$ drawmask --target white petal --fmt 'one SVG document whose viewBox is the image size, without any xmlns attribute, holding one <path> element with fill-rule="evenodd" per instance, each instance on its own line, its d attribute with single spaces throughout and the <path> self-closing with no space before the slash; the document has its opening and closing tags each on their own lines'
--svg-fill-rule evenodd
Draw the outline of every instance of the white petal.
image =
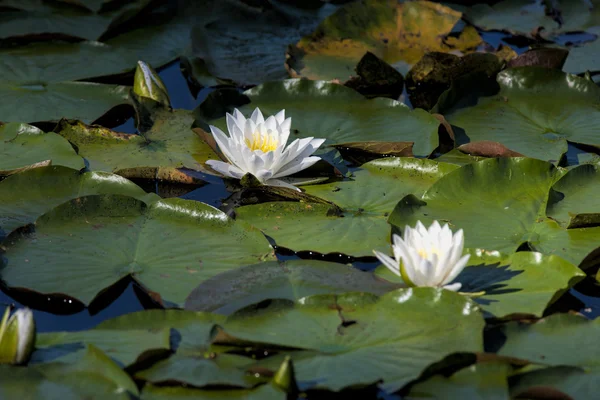
<svg viewBox="0 0 600 400">
<path fill-rule="evenodd" d="M 303 142 L 299 140 L 294 141 L 288 148 L 289 150 L 298 141 L 298 147 L 296 153 L 296 155 L 292 155 L 291 149 L 286 155 L 286 150 L 282 155 L 278 162 L 279 163 L 274 163 L 273 168 L 277 169 L 277 173 L 282 172 L 286 170 L 293 165 L 300 162 L 304 159 L 307 158 L 316 151 L 319 146 L 326 140 L 323 139 L 312 139 L 307 143 Z"/>
<path fill-rule="evenodd" d="M 283 123 L 285 119 L 285 109 L 284 109 L 280 111 L 275 115 L 275 117 L 279 124 L 283 124 Z M 288 119 L 292 120 L 289 118 L 288 118 Z"/>
<path fill-rule="evenodd" d="M 258 107 L 253 111 L 253 112 L 251 116 L 251 120 L 253 120 L 256 125 L 261 124 L 265 122 L 265 120 L 262 113 Z"/>
<path fill-rule="evenodd" d="M 463 271 L 467 264 L 470 257 L 469 253 L 468 255 L 463 256 L 459 261 L 450 268 L 449 269 L 448 273 L 445 277 L 443 283 L 446 284 L 451 282 Z"/>
<path fill-rule="evenodd" d="M 248 168 L 247 172 L 248 172 L 256 176 L 258 172 L 259 171 L 263 169 L 264 169 L 264 161 L 261 155 L 257 152 L 252 152 L 252 153 L 247 161 L 248 161 Z"/>
<path fill-rule="evenodd" d="M 234 116 L 228 113 L 226 115 L 226 121 L 227 127 L 229 134 L 230 137 L 233 137 L 234 133 L 233 134 L 234 130 L 237 126 L 236 120 Z"/>
<path fill-rule="evenodd" d="M 277 136 L 279 140 L 279 136 L 278 123 L 275 118 L 276 117 L 270 116 L 265 120 L 263 125 L 264 125 L 267 130 L 271 130 L 273 134 L 274 133 L 277 132 Z"/>
<path fill-rule="evenodd" d="M 301 190 L 295 186 L 292 185 L 288 183 L 278 179 L 270 179 L 264 183 L 265 185 L 272 186 L 283 187 L 296 190 L 297 191 L 301 192 Z"/>
<path fill-rule="evenodd" d="M 381 252 L 374 250 L 373 251 L 373 252 L 380 262 L 385 266 L 391 271 L 398 276 L 401 276 L 399 269 L 399 267 L 398 262 L 387 255 Z"/>
<path fill-rule="evenodd" d="M 274 176 L 275 178 L 279 178 L 293 174 L 310 167 L 320 160 L 320 157 L 307 157 L 303 159 L 298 163 L 292 164 L 294 163 L 288 163 L 285 168 L 278 171 Z"/>
<path fill-rule="evenodd" d="M 464 241 L 463 230 L 461 229 L 455 233 L 453 238 L 450 252 L 451 254 L 449 258 L 449 263 L 454 264 L 458 261 L 462 254 L 464 245 Z"/>
<path fill-rule="evenodd" d="M 288 118 L 285 120 L 281 123 L 280 124 L 278 120 L 278 124 L 280 132 L 280 140 L 283 144 L 287 144 L 287 139 L 288 141 L 289 137 L 291 129 L 291 118 Z"/>
<path fill-rule="evenodd" d="M 255 176 L 261 183 L 265 184 L 265 182 L 272 178 L 273 172 L 267 169 L 262 169 L 258 171 L 257 171 L 255 175 Z"/>
<path fill-rule="evenodd" d="M 218 128 L 211 125 L 210 128 L 212 134 L 220 150 L 229 162 L 236 164 L 236 160 L 234 152 L 232 152 L 232 143 L 230 139 Z"/>
<path fill-rule="evenodd" d="M 443 286 L 444 289 L 452 291 L 459 291 L 462 286 L 462 284 L 457 282 L 458 283 L 455 283 Z"/>
<path fill-rule="evenodd" d="M 240 179 L 245 173 L 238 168 L 230 164 L 221 161 L 213 160 L 208 160 L 205 164 L 209 165 L 212 169 L 227 177 L 238 179 Z"/>
<path fill-rule="evenodd" d="M 237 122 L 237 124 L 243 127 L 245 124 L 246 119 L 245 117 L 238 109 L 234 109 L 233 114 L 234 118 Z"/>
</svg>

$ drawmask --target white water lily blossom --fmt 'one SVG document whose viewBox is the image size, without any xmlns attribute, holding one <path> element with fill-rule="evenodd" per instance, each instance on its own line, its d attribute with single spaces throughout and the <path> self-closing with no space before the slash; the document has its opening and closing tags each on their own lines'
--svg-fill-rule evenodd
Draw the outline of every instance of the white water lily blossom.
<svg viewBox="0 0 600 400">
<path fill-rule="evenodd" d="M 448 290 L 457 291 L 462 287 L 461 283 L 450 283 L 457 277 L 467 264 L 470 255 L 461 256 L 463 251 L 464 243 L 464 238 L 462 229 L 453 234 L 447 224 L 443 227 L 435 220 L 428 230 L 419 220 L 414 229 L 406 226 L 403 234 L 404 239 L 397 235 L 393 235 L 393 246 L 394 259 L 378 251 L 373 251 L 378 259 L 389 269 L 397 275 L 401 276 L 405 283 L 410 286 L 442 287 Z"/>
<path fill-rule="evenodd" d="M 248 119 L 236 108 L 232 114 L 227 113 L 226 120 L 229 136 L 216 127 L 210 126 L 211 132 L 222 153 L 229 162 L 210 160 L 206 162 L 211 168 L 225 176 L 237 179 L 241 179 L 247 172 L 253 175 L 263 184 L 273 186 L 281 186 L 299 190 L 298 188 L 280 179 L 305 169 L 316 163 L 321 157 L 311 156 L 326 139 L 313 139 L 312 137 L 294 140 L 290 145 L 286 147 L 287 142 L 290 135 L 291 118 L 285 118 L 285 109 L 266 119 L 257 107 Z"/>
</svg>

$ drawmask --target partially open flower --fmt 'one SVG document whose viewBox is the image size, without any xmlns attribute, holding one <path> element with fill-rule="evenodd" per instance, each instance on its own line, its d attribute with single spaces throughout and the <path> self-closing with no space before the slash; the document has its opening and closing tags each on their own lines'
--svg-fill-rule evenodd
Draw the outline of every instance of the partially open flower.
<svg viewBox="0 0 600 400">
<path fill-rule="evenodd" d="M 27 362 L 35 347 L 36 329 L 32 311 L 28 308 L 18 309 L 9 319 L 10 307 L 8 307 L 0 324 L 0 364 L 6 363 L 13 364 L 23 364 Z"/>
<path fill-rule="evenodd" d="M 425 228 L 423 224 L 419 221 L 414 229 L 406 226 L 403 234 L 404 239 L 397 235 L 393 235 L 393 246 L 394 259 L 378 251 L 373 251 L 378 259 L 389 269 L 397 275 L 401 276 L 405 283 L 410 286 L 419 286 L 442 287 L 449 290 L 457 291 L 462 287 L 461 283 L 450 283 L 457 277 L 467 264 L 470 255 L 462 256 L 464 242 L 463 229 L 460 230 L 453 235 L 447 224 L 442 228 L 437 221 L 433 222 L 429 229 Z"/>
<path fill-rule="evenodd" d="M 260 110 L 256 108 L 248 120 L 241 112 L 235 109 L 233 115 L 227 113 L 226 120 L 229 136 L 215 126 L 210 126 L 212 134 L 222 153 L 229 162 L 210 160 L 206 162 L 211 168 L 227 177 L 241 179 L 247 172 L 253 175 L 263 184 L 273 186 L 281 186 L 300 190 L 291 184 L 280 179 L 305 169 L 316 163 L 320 158 L 312 155 L 325 140 L 311 138 L 295 139 L 290 145 L 286 147 L 287 142 L 290 134 L 291 118 L 285 119 L 285 110 L 282 110 L 274 116 L 270 116 L 265 120 Z"/>
</svg>

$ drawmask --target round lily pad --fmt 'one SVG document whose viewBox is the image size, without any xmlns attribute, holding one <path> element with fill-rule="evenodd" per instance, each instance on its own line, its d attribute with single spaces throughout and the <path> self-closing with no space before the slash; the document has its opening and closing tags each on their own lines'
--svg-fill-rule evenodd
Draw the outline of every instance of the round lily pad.
<svg viewBox="0 0 600 400">
<path fill-rule="evenodd" d="M 335 83 L 295 79 L 266 83 L 248 90 L 244 94 L 250 99 L 250 103 L 238 109 L 248 117 L 257 106 L 266 115 L 273 115 L 285 108 L 286 116 L 292 118 L 290 141 L 298 138 L 311 137 L 327 139 L 324 145 L 331 145 L 355 142 L 381 141 L 386 142 L 415 142 L 413 152 L 415 156 L 428 156 L 438 145 L 438 131 L 439 121 L 433 116 L 423 110 L 411 110 L 402 103 L 390 99 L 378 98 L 368 100 L 353 90 Z M 225 117 L 207 122 L 227 132 Z"/>
<path fill-rule="evenodd" d="M 574 265 L 556 256 L 549 256 L 534 252 L 519 252 L 512 254 L 502 254 L 495 251 L 471 250 L 466 251 L 470 256 L 467 266 L 453 282 L 458 282 L 462 284 L 460 292 L 475 294 L 474 300 L 486 312 L 488 317 L 502 318 L 512 314 L 529 314 L 541 317 L 548 306 L 560 297 L 560 295 L 585 277 L 585 273 Z M 391 282 L 403 282 L 400 278 L 382 265 L 375 270 L 375 274 Z"/>
<path fill-rule="evenodd" d="M 101 291 L 126 276 L 131 275 L 149 289 L 160 293 L 163 298 L 175 304 L 181 304 L 189 292 L 202 281 L 226 270 L 272 258 L 272 249 L 264 237 L 259 231 L 240 222 L 236 223 L 221 212 L 203 203 L 175 198 L 149 203 L 126 196 L 106 195 L 83 197 L 67 202 L 38 218 L 33 234 L 14 233 L 3 242 L 6 251 L 0 272 L 2 278 L 9 286 L 23 287 L 43 293 L 65 292 L 87 304 Z M 227 252 L 223 252 L 223 245 L 229 245 Z"/>
<path fill-rule="evenodd" d="M 340 293 L 357 291 L 373 293 L 379 295 L 397 288 L 398 285 L 378 280 L 371 274 L 346 265 L 328 262 L 304 260 L 293 260 L 285 262 L 268 262 L 244 267 L 220 274 L 204 282 L 194 290 L 186 300 L 185 309 L 216 312 L 222 314 L 229 314 L 251 304 L 270 299 L 286 299 L 296 301 L 304 297 L 317 294 Z"/>
<path fill-rule="evenodd" d="M 132 182 L 120 176 L 102 172 L 84 172 L 61 166 L 47 166 L 27 170 L 10 176 L 0 182 L 0 229 L 7 234 L 19 227 L 33 222 L 40 216 L 66 201 L 80 197 L 97 194 L 117 194 L 140 198 L 159 198 L 153 194 L 149 194 Z"/>
<path fill-rule="evenodd" d="M 596 146 L 600 145 L 598 138 L 600 133 L 600 88 L 591 81 L 553 69 L 548 69 L 537 67 L 517 67 L 500 72 L 496 78 L 501 90 L 496 96 L 480 98 L 475 106 L 456 109 L 444 114 L 449 123 L 463 131 L 458 137 L 459 142 L 469 142 L 486 140 L 500 142 L 509 149 L 529 157 L 553 161 L 558 161 L 567 150 L 567 142 L 581 143 Z"/>
<path fill-rule="evenodd" d="M 203 170 L 201 162 L 217 156 L 208 145 L 204 142 L 190 129 L 193 119 L 189 111 L 183 110 L 170 111 L 165 109 L 158 112 L 154 115 L 154 122 L 150 130 L 141 135 L 119 133 L 100 126 L 88 126 L 78 121 L 61 121 L 57 129 L 58 133 L 76 146 L 79 154 L 89 162 L 89 168 L 96 171 L 116 172 L 127 169 L 135 169 L 139 171 L 158 167 L 187 168 L 197 170 Z"/>
<path fill-rule="evenodd" d="M 594 398 L 597 394 L 597 383 L 600 378 L 600 372 L 598 368 L 588 369 L 577 368 L 564 366 L 553 367 L 536 370 L 522 374 L 518 374 L 511 377 L 511 398 L 524 398 L 542 392 L 556 398 L 583 399 Z"/>
<path fill-rule="evenodd" d="M 563 229 L 554 221 L 545 217 L 546 206 L 551 186 L 561 173 L 552 164 L 539 160 L 524 158 L 500 158 L 480 161 L 466 165 L 444 176 L 430 187 L 422 197 L 409 195 L 400 201 L 388 219 L 390 223 L 402 230 L 405 225 L 414 226 L 419 219 L 427 226 L 434 220 L 448 223 L 453 230 L 464 229 L 465 247 L 512 253 L 522 245 L 545 254 L 555 254 L 576 265 L 592 250 L 597 247 L 597 242 L 600 238 L 600 228 Z"/>
<path fill-rule="evenodd" d="M 471 36 L 466 40 L 460 37 L 444 40 L 461 18 L 461 13 L 443 5 L 427 1 L 415 1 L 398 3 L 385 0 L 368 0 L 346 4 L 322 22 L 313 33 L 304 37 L 293 47 L 289 50 L 287 63 L 294 77 L 306 77 L 310 79 L 330 80 L 335 79 L 345 81 L 350 75 L 354 75 L 354 68 L 365 53 L 371 52 L 404 74 L 427 52 L 438 51 L 445 52 L 475 48 L 481 41 L 479 35 L 473 30 L 469 32 Z"/>
<path fill-rule="evenodd" d="M 0 149 L 0 176 L 7 175 L 16 171 L 36 164 L 45 162 L 55 165 L 61 165 L 72 168 L 79 169 L 84 168 L 84 163 L 82 158 L 78 156 L 70 144 L 60 136 L 53 133 L 45 133 L 39 129 L 31 125 L 16 123 L 9 123 L 0 126 L 0 141 L 3 145 Z"/>
<path fill-rule="evenodd" d="M 265 308 L 249 308 L 229 316 L 223 326 L 227 334 L 244 341 L 301 349 L 293 353 L 294 366 L 297 380 L 308 384 L 312 387 L 338 391 L 351 385 L 368 385 L 383 379 L 384 390 L 395 391 L 419 376 L 426 367 L 452 353 L 460 351 L 469 352 L 481 351 L 483 320 L 477 306 L 465 297 L 450 291 L 427 288 L 397 289 L 379 298 L 363 293 L 311 296 L 297 303 L 285 302 L 274 302 Z"/>
<path fill-rule="evenodd" d="M 273 400 L 285 400 L 288 398 L 286 393 L 273 385 L 267 384 L 250 389 L 232 390 L 217 389 L 217 390 L 196 389 L 184 387 L 155 386 L 147 383 L 142 390 L 141 400 L 179 400 L 202 399 L 210 400 L 213 399 L 217 400 L 221 399 L 230 400 L 262 400 L 266 399 Z"/>
<path fill-rule="evenodd" d="M 323 253 L 338 252 L 355 256 L 372 256 L 374 248 L 385 252 L 390 234 L 390 228 L 386 220 L 398 200 L 408 193 L 422 193 L 439 178 L 458 167 L 453 165 L 427 160 L 394 157 L 372 161 L 364 164 L 359 170 L 355 171 L 352 180 L 304 187 L 308 193 L 333 202 L 344 211 L 340 216 L 330 205 L 316 204 L 273 202 L 241 207 L 236 210 L 237 219 L 246 221 L 259 228 L 267 235 L 273 238 L 278 245 L 295 250 L 309 250 Z"/>
</svg>

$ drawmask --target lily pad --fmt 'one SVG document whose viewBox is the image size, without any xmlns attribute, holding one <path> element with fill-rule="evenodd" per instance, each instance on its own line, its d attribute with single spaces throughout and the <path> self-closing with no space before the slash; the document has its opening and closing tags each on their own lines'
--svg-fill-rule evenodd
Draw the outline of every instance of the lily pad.
<svg viewBox="0 0 600 400">
<path fill-rule="evenodd" d="M 203 62 L 204 68 L 208 74 L 194 75 L 195 79 L 203 85 L 212 86 L 211 76 L 218 78 L 218 82 L 231 81 L 243 86 L 259 84 L 264 82 L 283 79 L 288 76 L 285 66 L 285 52 L 288 45 L 297 42 L 302 36 L 310 33 L 321 20 L 333 12 L 337 8 L 329 3 L 313 10 L 274 2 L 269 2 L 265 8 L 251 8 L 241 3 L 227 3 L 220 6 L 225 12 L 204 24 L 198 24 L 192 33 L 193 55 Z M 203 10 L 214 15 L 216 5 L 213 9 Z"/>
<path fill-rule="evenodd" d="M 4 365 L 0 365 L 0 397 L 10 399 L 17 398 L 26 399 L 79 400 L 83 398 L 90 399 L 100 399 L 107 398 L 121 400 L 129 400 L 133 394 L 138 396 L 139 392 L 135 384 L 127 374 L 115 363 L 98 349 L 90 345 L 81 355 L 76 362 L 68 364 L 64 363 L 46 363 L 26 368 Z"/>
<path fill-rule="evenodd" d="M 510 365 L 503 363 L 479 363 L 461 370 L 448 377 L 437 375 L 423 382 L 418 383 L 411 387 L 409 394 L 404 399 L 411 400 L 423 398 L 446 398 L 482 400 L 509 400 L 508 375 L 510 371 Z"/>
<path fill-rule="evenodd" d="M 201 311 L 210 311 L 222 314 L 229 314 L 251 304 L 256 303 L 269 299 L 285 299 L 297 301 L 304 297 L 319 294 L 333 294 L 358 291 L 380 295 L 399 287 L 397 285 L 378 280 L 371 274 L 346 265 L 328 262 L 303 260 L 293 260 L 285 262 L 272 262 L 257 264 L 240 268 L 233 271 L 222 273 L 206 281 L 196 288 L 188 297 L 185 304 L 186 309 Z"/>
<path fill-rule="evenodd" d="M 596 39 L 592 41 L 576 45 L 569 48 L 569 54 L 564 67 L 565 72 L 576 74 L 583 73 L 587 71 L 597 71 L 600 69 L 599 65 L 600 59 L 600 40 L 598 39 L 600 36 L 600 27 L 596 27 L 588 30 L 589 33 L 596 35 Z"/>
<path fill-rule="evenodd" d="M 86 349 L 87 345 L 93 345 L 98 348 L 121 365 L 126 366 L 132 365 L 142 353 L 149 350 L 170 350 L 170 332 L 168 328 L 152 331 L 139 328 L 137 330 L 97 329 L 77 332 L 58 332 L 38 334 L 36 338 L 36 350 L 32 356 L 31 363 L 47 362 L 52 361 L 66 363 L 71 363 L 79 357 L 79 351 Z"/>
<path fill-rule="evenodd" d="M 502 318 L 512 314 L 528 314 L 541 317 L 547 307 L 560 297 L 560 295 L 585 277 L 585 273 L 574 265 L 556 256 L 548 256 L 533 252 L 519 252 L 512 254 L 501 254 L 495 251 L 485 251 L 478 249 L 464 252 L 471 255 L 467 266 L 454 281 L 462 284 L 460 292 L 477 294 L 474 300 L 491 317 Z M 399 283 L 403 281 L 381 264 L 375 271 L 375 275 L 392 282 Z"/>
<path fill-rule="evenodd" d="M 0 182 L 0 229 L 4 230 L 7 234 L 18 227 L 34 222 L 37 218 L 65 201 L 89 195 L 100 194 L 119 194 L 139 198 L 159 198 L 155 195 L 147 193 L 132 182 L 120 176 L 102 172 L 84 172 L 61 166 L 48 166 L 28 170 L 8 177 Z"/>
<path fill-rule="evenodd" d="M 465 247 L 492 250 L 508 253 L 514 252 L 523 245 L 546 254 L 555 254 L 576 265 L 595 247 L 594 242 L 600 241 L 600 228 L 563 229 L 554 221 L 544 217 L 550 187 L 561 174 L 552 164 L 539 160 L 524 158 L 498 158 L 468 164 L 444 176 L 429 188 L 422 197 L 408 196 L 400 201 L 390 216 L 389 222 L 401 230 L 405 225 L 414 226 L 419 219 L 427 226 L 434 220 L 448 222 L 453 230 L 464 229 Z"/>
<path fill-rule="evenodd" d="M 235 223 L 223 213 L 203 203 L 175 198 L 148 203 L 127 196 L 106 195 L 84 197 L 67 202 L 38 218 L 33 234 L 14 233 L 3 242 L 6 251 L 1 272 L 2 279 L 10 286 L 27 288 L 43 293 L 66 293 L 88 304 L 104 289 L 130 274 L 149 289 L 158 292 L 167 300 L 176 304 L 182 303 L 189 292 L 204 280 L 226 270 L 272 258 L 272 249 L 259 231 L 242 223 Z M 228 251 L 223 253 L 223 245 L 229 245 Z M 48 271 L 52 271 L 53 278 L 49 279 Z"/>
<path fill-rule="evenodd" d="M 250 103 L 238 109 L 245 115 L 250 115 L 255 108 L 259 107 L 264 115 L 274 115 L 282 109 L 286 110 L 286 117 L 292 117 L 292 131 L 290 140 L 307 137 L 326 138 L 325 146 L 351 142 L 368 142 L 373 141 L 398 142 L 415 141 L 413 152 L 417 156 L 428 156 L 438 145 L 438 131 L 439 121 L 433 116 L 423 110 L 411 110 L 402 103 L 390 99 L 378 98 L 368 100 L 353 90 L 335 83 L 295 79 L 276 82 L 269 82 L 245 91 L 244 94 L 250 99 Z M 215 120 L 205 121 L 227 132 L 225 117 Z"/>
<path fill-rule="evenodd" d="M 579 399 L 594 398 L 597 394 L 597 383 L 600 378 L 600 371 L 596 368 L 586 370 L 578 368 L 562 366 L 540 369 L 511 377 L 511 392 L 512 398 L 525 398 L 530 397 L 536 394 L 543 394 L 560 398 Z"/>
<path fill-rule="evenodd" d="M 565 227 L 571 227 L 578 222 L 583 223 L 587 222 L 596 226 L 600 225 L 600 206 L 597 201 L 600 194 L 600 165 L 596 164 L 585 164 L 571 169 L 552 186 L 552 195 L 546 210 L 547 215 Z M 586 222 L 580 218 L 584 213 L 587 217 Z"/>
<path fill-rule="evenodd" d="M 2 145 L 0 148 L 0 176 L 4 175 L 8 175 L 17 170 L 31 166 L 39 163 L 48 161 L 54 165 L 62 165 L 71 168 L 80 169 L 84 167 L 83 159 L 79 157 L 68 142 L 58 135 L 54 133 L 45 133 L 36 127 L 25 124 L 15 123 L 0 125 L 0 142 Z"/>
<path fill-rule="evenodd" d="M 474 29 L 468 33 L 476 35 L 475 41 L 472 36 L 465 40 L 460 38 L 445 42 L 443 37 L 451 33 L 455 25 L 461 18 L 462 14 L 448 7 L 430 1 L 415 1 L 399 3 L 382 0 L 368 0 L 344 5 L 321 23 L 313 33 L 303 38 L 294 46 L 289 49 L 287 64 L 293 77 L 305 77 L 310 79 L 329 80 L 336 79 L 344 81 L 353 73 L 354 68 L 365 53 L 370 52 L 394 67 L 403 74 L 427 52 L 438 51 L 445 52 L 475 48 L 481 41 Z"/>
<path fill-rule="evenodd" d="M 250 223 L 259 228 L 267 235 L 273 238 L 279 246 L 297 250 L 310 250 L 323 253 L 338 252 L 355 256 L 372 256 L 374 248 L 385 252 L 389 238 L 390 228 L 386 221 L 387 217 L 399 199 L 409 193 L 422 193 L 440 177 L 456 168 L 456 166 L 428 160 L 395 157 L 376 160 L 363 164 L 362 168 L 354 173 L 352 180 L 304 187 L 308 193 L 333 202 L 344 211 L 341 215 L 329 205 L 319 204 L 291 203 L 273 202 L 236 208 L 236 218 Z"/>
<path fill-rule="evenodd" d="M 352 385 L 369 385 L 383 379 L 384 390 L 395 391 L 419 376 L 426 367 L 452 353 L 460 351 L 471 352 L 481 351 L 483 320 L 477 306 L 465 297 L 449 291 L 430 288 L 398 289 L 381 297 L 360 293 L 340 295 L 322 295 L 307 297 L 297 303 L 285 302 L 274 302 L 266 308 L 248 308 L 230 316 L 223 325 L 226 333 L 240 340 L 303 350 L 294 352 L 293 356 L 296 379 L 313 387 L 337 391 Z"/>
<path fill-rule="evenodd" d="M 503 330 L 506 341 L 498 353 L 499 355 L 518 358 L 537 364 L 553 366 L 600 367 L 600 350 L 596 344 L 596 340 L 600 327 L 600 319 L 591 321 L 581 315 L 563 314 L 555 314 L 533 324 L 523 324 L 512 322 L 506 325 Z"/>
<path fill-rule="evenodd" d="M 206 390 L 181 387 L 155 386 L 147 384 L 143 388 L 141 396 L 141 400 L 179 400 L 202 399 L 211 400 L 209 399 L 246 400 L 262 400 L 266 399 L 273 400 L 287 400 L 287 394 L 273 385 L 267 384 L 250 389 L 234 390 Z"/>
<path fill-rule="evenodd" d="M 138 176 L 143 174 L 145 170 L 153 170 L 157 167 L 168 168 L 186 168 L 194 170 L 203 170 L 201 162 L 217 156 L 208 145 L 199 138 L 191 129 L 193 118 L 188 110 L 176 110 L 170 111 L 165 109 L 154 114 L 154 122 L 150 130 L 141 135 L 119 133 L 100 126 L 88 126 L 77 121 L 69 121 L 63 120 L 56 129 L 58 133 L 76 146 L 79 154 L 89 162 L 89 168 L 95 171 L 118 172 L 122 170 L 128 170 L 128 176 L 132 176 L 132 169 L 136 169 Z"/>
<path fill-rule="evenodd" d="M 581 143 L 596 146 L 600 145 L 598 138 L 600 134 L 600 88 L 591 81 L 553 69 L 548 69 L 537 67 L 520 67 L 506 70 L 499 73 L 496 79 L 501 89 L 497 95 L 489 97 L 482 97 L 475 106 L 456 109 L 445 114 L 448 122 L 464 131 L 462 138 L 456 138 L 461 144 L 466 142 L 487 140 L 500 142 L 510 149 L 526 156 L 545 160 L 558 161 L 567 149 L 567 142 Z"/>
</svg>

